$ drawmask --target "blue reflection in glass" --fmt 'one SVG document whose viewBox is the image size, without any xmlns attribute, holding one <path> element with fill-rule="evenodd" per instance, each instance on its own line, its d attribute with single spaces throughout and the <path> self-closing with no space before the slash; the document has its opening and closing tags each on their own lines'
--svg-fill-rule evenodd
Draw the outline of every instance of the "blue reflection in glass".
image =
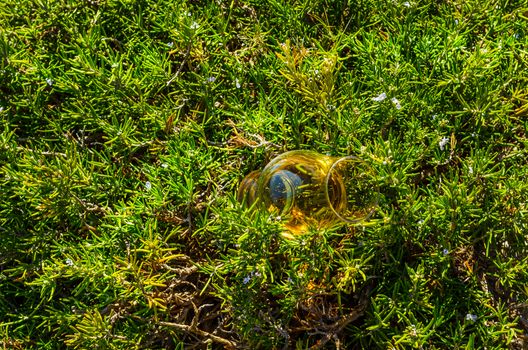
<svg viewBox="0 0 528 350">
<path fill-rule="evenodd" d="M 274 205 L 287 209 L 293 204 L 293 200 L 297 189 L 302 183 L 302 178 L 298 175 L 288 170 L 281 170 L 272 175 L 269 183 L 270 191 L 270 196 L 272 201 Z"/>
</svg>

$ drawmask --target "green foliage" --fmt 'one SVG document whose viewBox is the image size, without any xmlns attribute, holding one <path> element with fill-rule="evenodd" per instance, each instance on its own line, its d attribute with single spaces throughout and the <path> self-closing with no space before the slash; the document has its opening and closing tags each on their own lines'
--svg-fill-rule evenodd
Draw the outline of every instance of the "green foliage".
<svg viewBox="0 0 528 350">
<path fill-rule="evenodd" d="M 33 1 L 5 0 L 0 6 L 0 345 L 15 349 L 96 348 L 311 348 L 501 348 L 522 349 L 528 346 L 528 178 L 527 4 L 522 1 L 493 0 L 477 1 L 291 1 L 45 0 Z M 378 210 L 367 223 L 312 230 L 299 237 L 288 237 L 279 218 L 241 207 L 233 198 L 241 178 L 285 150 L 308 149 L 331 155 L 358 155 L 377 169 L 381 194 Z"/>
</svg>

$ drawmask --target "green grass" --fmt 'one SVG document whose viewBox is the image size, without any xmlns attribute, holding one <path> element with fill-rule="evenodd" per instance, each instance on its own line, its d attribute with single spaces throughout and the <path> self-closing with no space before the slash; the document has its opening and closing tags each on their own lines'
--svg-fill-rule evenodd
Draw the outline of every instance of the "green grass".
<svg viewBox="0 0 528 350">
<path fill-rule="evenodd" d="M 90 0 L 3 0 L 0 13 L 0 346 L 7 349 L 94 349 L 214 348 L 479 349 L 524 349 L 528 347 L 528 6 L 526 1 L 491 0 L 409 1 L 250 0 L 246 1 Z M 282 238 L 282 223 L 265 213 L 245 210 L 234 199 L 239 182 L 248 172 L 261 168 L 277 154 L 294 149 L 308 149 L 335 156 L 359 155 L 378 171 L 381 196 L 378 210 L 367 224 L 312 231 L 292 241 Z"/>
</svg>

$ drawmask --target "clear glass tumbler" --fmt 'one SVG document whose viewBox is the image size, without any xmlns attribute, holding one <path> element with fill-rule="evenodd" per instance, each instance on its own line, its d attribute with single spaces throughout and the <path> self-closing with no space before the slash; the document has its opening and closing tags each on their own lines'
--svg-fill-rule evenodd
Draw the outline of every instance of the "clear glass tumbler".
<svg viewBox="0 0 528 350">
<path fill-rule="evenodd" d="M 368 219 L 374 211 L 378 203 L 379 193 L 376 174 L 373 168 L 364 161 L 355 156 L 335 157 L 322 155 L 312 151 L 298 150 L 284 153 L 271 160 L 262 171 L 254 171 L 244 178 L 239 188 L 237 199 L 247 205 L 259 205 L 285 220 L 285 226 L 292 234 L 301 234 L 307 230 L 309 226 L 321 228 L 331 226 L 339 222 L 352 223 L 358 223 Z"/>
</svg>

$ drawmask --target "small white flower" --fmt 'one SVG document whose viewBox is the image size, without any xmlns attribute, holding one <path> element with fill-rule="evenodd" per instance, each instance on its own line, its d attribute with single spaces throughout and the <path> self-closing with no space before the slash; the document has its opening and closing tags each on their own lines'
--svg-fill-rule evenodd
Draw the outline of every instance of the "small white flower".
<svg viewBox="0 0 528 350">
<path fill-rule="evenodd" d="M 437 114 L 433 114 L 431 118 L 432 118 L 433 122 L 437 117 Z"/>
<path fill-rule="evenodd" d="M 208 83 L 212 83 L 215 82 L 216 78 L 217 77 L 212 76 L 210 77 L 208 77 L 207 80 Z"/>
<path fill-rule="evenodd" d="M 117 63 L 113 63 L 111 66 L 111 68 L 117 68 L 118 66 L 118 64 Z"/>
<path fill-rule="evenodd" d="M 444 137 L 438 142 L 440 143 L 438 143 L 441 150 L 444 150 L 445 147 L 448 143 L 450 139 L 448 138 L 450 137 Z"/>
<path fill-rule="evenodd" d="M 402 4 L 406 7 L 410 7 L 411 6 L 410 2 L 407 1 Z"/>
<path fill-rule="evenodd" d="M 146 181 L 145 186 L 145 187 L 147 191 L 151 190 L 152 186 L 150 181 Z"/>
<path fill-rule="evenodd" d="M 414 324 L 410 326 L 410 332 L 411 336 L 416 337 L 418 334 L 418 332 L 415 325 Z"/>
<path fill-rule="evenodd" d="M 470 313 L 468 313 L 465 318 L 465 319 L 469 321 L 476 322 L 478 318 L 478 316 Z"/>
<path fill-rule="evenodd" d="M 468 168 L 468 172 L 471 176 L 472 175 L 474 171 L 473 172 L 473 167 L 470 165 Z"/>
<path fill-rule="evenodd" d="M 53 85 L 54 81 L 51 79 L 50 78 L 46 78 L 45 80 L 48 85 L 51 86 Z"/>
<path fill-rule="evenodd" d="M 243 280 L 243 284 L 245 284 L 249 283 L 251 279 L 251 275 L 246 276 Z"/>
<path fill-rule="evenodd" d="M 192 30 L 195 30 L 199 28 L 199 24 L 197 22 L 193 22 L 190 27 Z"/>
<path fill-rule="evenodd" d="M 69 259 L 66 259 L 65 263 L 67 264 L 65 265 L 71 266 L 75 265 L 74 264 L 72 260 L 68 258 Z"/>
<path fill-rule="evenodd" d="M 446 248 L 445 247 L 442 251 L 442 254 L 445 256 L 449 254 L 449 250 Z"/>
<path fill-rule="evenodd" d="M 457 26 L 459 22 L 458 19 L 455 19 L 454 22 Z"/>
<path fill-rule="evenodd" d="M 4 107 L 0 107 L 0 113 L 4 111 Z"/>
<path fill-rule="evenodd" d="M 391 97 L 391 102 L 394 104 L 395 108 L 399 110 L 400 108 L 401 110 L 401 105 L 398 99 L 394 97 L 392 99 Z"/>
<path fill-rule="evenodd" d="M 382 92 L 384 93 L 381 93 L 381 94 L 377 96 L 372 98 L 372 100 L 376 102 L 380 102 L 386 99 L 387 96 L 386 93 Z"/>
<path fill-rule="evenodd" d="M 519 39 L 520 35 L 519 33 L 515 33 L 514 36 L 515 39 Z"/>
<path fill-rule="evenodd" d="M 418 225 L 421 226 L 423 225 L 424 221 L 425 220 L 421 219 L 418 221 Z"/>
<path fill-rule="evenodd" d="M 240 89 L 241 87 L 241 85 L 238 79 L 239 78 L 235 79 L 235 85 L 237 89 Z"/>
<path fill-rule="evenodd" d="M 163 163 L 162 162 L 161 167 L 166 169 L 167 167 L 168 169 L 168 164 L 167 163 Z"/>
<path fill-rule="evenodd" d="M 168 42 L 166 45 L 170 48 L 172 48 L 174 44 L 174 42 Z"/>
</svg>

